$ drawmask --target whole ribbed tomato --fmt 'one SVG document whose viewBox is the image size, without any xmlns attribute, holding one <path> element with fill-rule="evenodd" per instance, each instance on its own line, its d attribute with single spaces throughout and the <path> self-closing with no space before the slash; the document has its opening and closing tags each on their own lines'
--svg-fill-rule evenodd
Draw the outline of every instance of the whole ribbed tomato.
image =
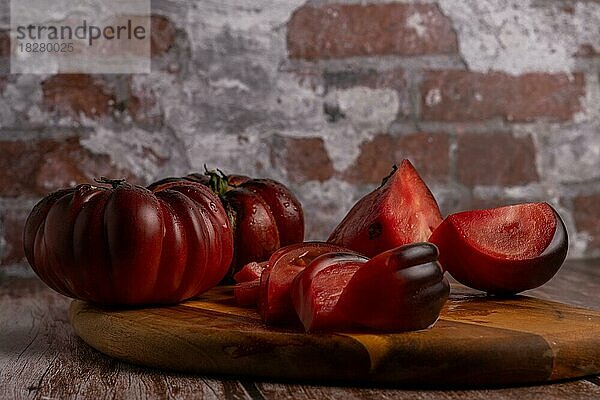
<svg viewBox="0 0 600 400">
<path fill-rule="evenodd" d="M 167 188 L 180 182 L 192 181 L 201 183 L 211 188 L 220 198 L 230 218 L 234 231 L 234 259 L 229 277 L 250 262 L 260 262 L 268 260 L 272 253 L 282 247 L 292 244 L 302 242 L 304 238 L 304 220 L 302 206 L 295 196 L 286 186 L 272 179 L 254 179 L 241 175 L 226 175 L 220 171 L 207 171 L 203 174 L 193 174 L 180 178 L 167 178 L 156 182 L 148 187 L 156 189 Z"/>
<path fill-rule="evenodd" d="M 169 186 L 168 190 L 159 189 L 151 190 L 122 181 L 103 179 L 98 182 L 112 185 L 101 187 L 85 184 L 53 193 L 41 200 L 34 208 L 27 219 L 24 232 L 24 247 L 27 259 L 40 278 L 53 289 L 67 296 L 106 305 L 130 305 L 175 303 L 193 297 L 214 286 L 226 275 L 233 256 L 233 232 L 226 213 L 217 196 L 206 186 L 192 182 L 182 182 Z"/>
</svg>

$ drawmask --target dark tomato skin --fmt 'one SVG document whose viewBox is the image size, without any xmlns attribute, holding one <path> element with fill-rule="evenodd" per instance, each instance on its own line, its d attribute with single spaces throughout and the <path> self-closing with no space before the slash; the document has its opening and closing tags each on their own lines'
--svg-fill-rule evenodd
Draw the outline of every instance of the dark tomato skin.
<svg viewBox="0 0 600 400">
<path fill-rule="evenodd" d="M 252 180 L 253 179 L 249 177 L 244 175 L 227 175 L 227 183 L 231 186 L 236 187 L 241 185 L 248 181 Z M 196 176 L 199 174 L 192 174 L 192 176 Z"/>
<path fill-rule="evenodd" d="M 34 208 L 26 221 L 23 238 L 25 254 L 33 269 L 44 282 L 63 295 L 105 305 L 135 305 L 172 304 L 193 297 L 214 286 L 225 276 L 233 256 L 233 231 L 224 208 L 215 194 L 203 185 L 192 182 L 171 182 L 153 190 L 120 182 L 111 188 L 93 186 L 86 184 L 53 193 L 41 200 Z"/>
<path fill-rule="evenodd" d="M 243 183 L 238 187 L 249 190 L 262 198 L 267 204 L 275 220 L 278 232 L 281 247 L 296 243 L 302 242 L 304 238 L 304 223 L 302 207 L 294 195 L 282 184 L 270 179 L 254 179 Z"/>
<path fill-rule="evenodd" d="M 339 328 L 352 328 L 394 332 L 418 330 L 428 328 L 438 320 L 441 310 L 449 295 L 450 289 L 449 284 L 438 261 L 438 251 L 435 245 L 423 242 L 406 245 L 379 254 L 360 267 L 351 278 L 341 295 L 336 306 L 336 311 L 339 315 L 338 323 L 345 320 Z"/>
<path fill-rule="evenodd" d="M 436 247 L 429 243 L 417 243 L 399 247 L 382 253 L 370 259 L 351 252 L 336 252 L 326 253 L 312 260 L 308 266 L 297 274 L 291 286 L 291 298 L 295 309 L 306 331 L 341 331 L 370 330 L 388 332 L 413 331 L 430 327 L 438 318 L 442 307 L 449 295 L 449 284 L 438 262 L 438 252 Z"/>
<path fill-rule="evenodd" d="M 468 240 L 467 234 L 459 232 L 454 221 L 461 214 L 477 213 L 477 211 L 459 213 L 449 216 L 434 232 L 429 240 L 438 246 L 440 253 L 440 262 L 443 268 L 447 271 L 459 282 L 472 288 L 496 295 L 505 296 L 511 295 L 538 287 L 549 281 L 560 269 L 566 257 L 568 249 L 568 237 L 566 228 L 559 214 L 549 205 L 545 203 L 514 205 L 509 208 L 528 206 L 534 210 L 538 208 L 547 208 L 554 219 L 554 231 L 544 234 L 532 231 L 529 240 L 534 241 L 540 241 L 544 240 L 549 243 L 539 254 L 531 255 L 521 259 L 513 259 L 493 254 L 487 253 L 477 246 L 473 240 Z M 525 225 L 532 225 L 533 217 L 529 220 L 527 216 L 522 216 L 519 222 Z M 490 236 L 489 241 L 497 239 Z"/>
<path fill-rule="evenodd" d="M 280 247 L 280 239 L 275 218 L 269 206 L 262 197 L 249 190 L 241 187 L 225 192 L 222 199 L 234 216 L 234 234 L 235 246 L 233 270 L 236 272 L 249 262 L 265 260 Z"/>
<path fill-rule="evenodd" d="M 288 245 L 302 242 L 304 238 L 304 219 L 302 205 L 290 190 L 282 184 L 270 179 L 253 179 L 240 175 L 227 175 L 229 189 L 221 196 L 226 208 L 231 211 L 235 233 L 235 252 L 232 273 L 236 272 L 249 262 L 260 262 L 268 260 L 275 250 Z"/>
<path fill-rule="evenodd" d="M 154 182 L 148 186 L 148 189 L 154 191 L 159 191 L 169 187 L 175 184 L 181 183 L 183 181 L 193 182 L 205 184 L 208 184 L 208 178 L 200 180 L 200 176 L 203 176 L 198 173 L 198 177 L 187 176 L 182 178 L 178 177 L 170 177 L 159 180 Z"/>
<path fill-rule="evenodd" d="M 234 230 L 235 244 L 235 252 L 228 280 L 248 262 L 265 262 L 275 250 L 288 245 L 302 242 L 304 238 L 304 216 L 302 207 L 299 201 L 291 191 L 284 185 L 272 179 L 254 179 L 244 175 L 227 175 L 210 172 L 206 174 L 193 173 L 181 178 L 167 178 L 152 184 L 149 188 L 158 188 L 170 185 L 178 181 L 191 181 L 198 182 L 210 187 L 218 194 L 230 218 Z M 212 179 L 216 179 L 219 184 L 213 185 Z"/>
</svg>

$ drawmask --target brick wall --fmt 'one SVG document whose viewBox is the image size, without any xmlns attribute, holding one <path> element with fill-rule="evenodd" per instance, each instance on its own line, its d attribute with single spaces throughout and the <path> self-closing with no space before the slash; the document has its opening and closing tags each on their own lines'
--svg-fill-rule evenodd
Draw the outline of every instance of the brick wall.
<svg viewBox="0 0 600 400">
<path fill-rule="evenodd" d="M 589 1 L 487 0 L 393 2 L 257 0 L 248 8 L 235 1 L 205 2 L 153 0 L 152 73 L 148 75 L 68 75 L 48 76 L 0 75 L 0 265 L 22 262 L 20 237 L 23 222 L 34 203 L 47 192 L 101 175 L 124 177 L 142 184 L 161 177 L 202 170 L 204 163 L 227 171 L 277 178 L 289 183 L 306 208 L 309 239 L 324 238 L 355 201 L 380 181 L 395 161 L 410 158 L 434 191 L 444 213 L 471 208 L 545 199 L 557 207 L 566 222 L 572 242 L 570 257 L 600 257 L 600 3 Z M 7 14 L 3 12 L 0 23 L 0 60 L 7 60 Z"/>
</svg>

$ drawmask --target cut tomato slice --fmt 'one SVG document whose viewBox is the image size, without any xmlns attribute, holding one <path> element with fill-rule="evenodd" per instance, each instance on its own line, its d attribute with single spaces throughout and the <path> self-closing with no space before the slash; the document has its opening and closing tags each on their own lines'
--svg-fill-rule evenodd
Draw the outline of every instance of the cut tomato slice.
<svg viewBox="0 0 600 400">
<path fill-rule="evenodd" d="M 349 251 L 343 247 L 321 242 L 306 242 L 287 246 L 276 251 L 268 261 L 269 265 L 261 274 L 260 287 L 259 310 L 264 321 L 268 324 L 278 324 L 290 322 L 297 322 L 298 318 L 291 302 L 290 289 L 292 283 L 297 274 L 309 265 L 312 260 L 324 253 Z"/>
<path fill-rule="evenodd" d="M 438 256 L 437 248 L 430 243 L 415 243 L 387 251 L 373 258 L 356 271 L 343 291 L 337 304 L 337 312 L 348 321 L 347 328 L 351 328 L 398 332 L 424 329 L 432 325 L 437 321 L 442 307 L 449 295 L 449 285 L 437 260 Z"/>
<path fill-rule="evenodd" d="M 236 273 L 233 277 L 236 283 L 240 283 L 249 281 L 260 280 L 261 275 L 263 271 L 268 265 L 268 261 L 263 262 L 251 262 L 243 266 L 241 270 Z"/>
<path fill-rule="evenodd" d="M 239 306 L 254 306 L 258 303 L 260 284 L 260 279 L 255 280 L 242 282 L 235 285 L 234 288 L 234 295 L 236 302 Z"/>
<path fill-rule="evenodd" d="M 395 168 L 391 175 L 385 179 L 381 186 L 358 201 L 328 238 L 328 242 L 342 246 L 370 257 L 405 244 L 426 241 L 437 226 L 443 221 L 437 204 L 432 194 L 409 161 L 403 160 L 399 168 Z"/>
<path fill-rule="evenodd" d="M 439 246 L 441 266 L 461 283 L 476 289 L 495 294 L 512 294 L 537 287 L 545 283 L 555 275 L 565 259 L 568 247 L 568 239 L 565 227 L 560 217 L 548 203 L 527 203 L 491 209 L 468 211 L 451 215 L 435 230 L 429 240 Z"/>
<path fill-rule="evenodd" d="M 336 307 L 338 301 L 343 291 L 354 274 L 369 259 L 354 253 L 335 252 L 322 255 L 314 259 L 307 268 L 300 272 L 294 280 L 291 290 L 292 303 L 306 331 L 311 331 L 327 329 L 332 329 L 349 325 L 348 316 L 340 313 Z"/>
</svg>

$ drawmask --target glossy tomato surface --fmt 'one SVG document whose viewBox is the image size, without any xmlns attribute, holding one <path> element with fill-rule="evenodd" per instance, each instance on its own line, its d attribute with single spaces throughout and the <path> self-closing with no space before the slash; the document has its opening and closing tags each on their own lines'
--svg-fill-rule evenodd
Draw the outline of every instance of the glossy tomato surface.
<svg viewBox="0 0 600 400">
<path fill-rule="evenodd" d="M 219 171 L 208 171 L 204 174 L 191 174 L 182 178 L 169 178 L 156 182 L 149 187 L 159 188 L 180 181 L 193 181 L 201 183 L 211 188 L 220 198 L 230 217 L 234 231 L 235 249 L 234 258 L 229 276 L 230 278 L 247 263 L 266 261 L 275 250 L 288 245 L 302 242 L 304 238 L 304 217 L 302 207 L 295 195 L 284 185 L 274 180 L 268 179 L 255 179 L 242 175 L 226 175 Z"/>
<path fill-rule="evenodd" d="M 437 226 L 443 221 L 437 204 L 432 194 L 409 161 L 404 159 L 398 168 L 394 167 L 392 174 L 386 178 L 381 186 L 358 201 L 334 230 L 328 238 L 328 242 L 348 248 L 367 256 L 372 257 L 385 251 L 409 243 L 426 241 Z"/>
<path fill-rule="evenodd" d="M 104 180 L 113 187 L 99 187 L 86 184 L 53 193 L 40 201 L 28 216 L 24 232 L 24 248 L 28 261 L 41 279 L 53 289 L 67 296 L 107 305 L 139 305 L 175 303 L 195 296 L 216 285 L 226 274 L 233 256 L 233 232 L 225 211 L 216 195 L 204 185 L 191 182 L 172 182 L 166 187 L 157 188 L 153 191 L 119 181 Z"/>
<path fill-rule="evenodd" d="M 278 250 L 270 257 L 268 265 L 261 275 L 260 285 L 259 310 L 263 320 L 268 324 L 280 324 L 297 322 L 298 318 L 292 304 L 290 290 L 294 278 L 316 258 L 323 254 L 334 252 L 349 251 L 342 247 L 320 242 L 307 242 L 287 246 Z"/>
<path fill-rule="evenodd" d="M 348 283 L 358 269 L 369 259 L 356 253 L 340 252 L 333 252 L 324 254 L 316 258 L 302 271 L 295 278 L 291 287 L 291 299 L 298 316 L 306 331 L 330 330 L 347 328 L 353 324 L 352 317 L 341 312 L 337 306 L 340 297 L 346 288 Z"/>
<path fill-rule="evenodd" d="M 415 243 L 387 251 L 370 259 L 355 253 L 341 252 L 326 253 L 312 260 L 308 266 L 297 274 L 292 284 L 291 295 L 293 305 L 306 331 L 330 331 L 371 330 L 393 332 L 424 329 L 435 323 L 449 294 L 449 285 L 437 260 L 438 256 L 437 248 L 432 243 Z"/>
<path fill-rule="evenodd" d="M 249 281 L 260 280 L 261 275 L 264 270 L 268 265 L 268 261 L 258 263 L 256 262 L 251 262 L 245 265 L 235 274 L 233 278 L 236 283 L 240 283 Z"/>
<path fill-rule="evenodd" d="M 493 294 L 513 294 L 540 286 L 553 277 L 562 265 L 568 251 L 568 239 L 565 227 L 558 213 L 548 203 L 527 203 L 491 209 L 468 211 L 451 215 L 435 230 L 430 239 L 440 249 L 440 264 L 458 281 L 470 287 Z"/>
<path fill-rule="evenodd" d="M 428 243 L 414 243 L 389 250 L 376 256 L 356 270 L 342 292 L 336 306 L 335 312 L 338 316 L 334 326 L 339 329 L 363 329 L 393 332 L 408 331 L 424 329 L 433 325 L 439 317 L 441 309 L 449 296 L 450 288 L 438 261 L 438 251 L 434 244 Z"/>
<path fill-rule="evenodd" d="M 255 279 L 257 280 L 246 281 L 238 283 L 234 286 L 234 297 L 237 305 L 244 307 L 250 306 L 254 306 L 258 303 L 260 286 L 260 279 Z"/>
<path fill-rule="evenodd" d="M 260 262 L 268 259 L 272 253 L 281 247 L 280 243 L 279 232 L 275 218 L 267 202 L 260 196 L 242 187 L 227 191 L 221 198 L 233 217 L 235 246 L 234 251 L 234 259 L 231 272 L 236 272 L 249 262 Z"/>
</svg>

